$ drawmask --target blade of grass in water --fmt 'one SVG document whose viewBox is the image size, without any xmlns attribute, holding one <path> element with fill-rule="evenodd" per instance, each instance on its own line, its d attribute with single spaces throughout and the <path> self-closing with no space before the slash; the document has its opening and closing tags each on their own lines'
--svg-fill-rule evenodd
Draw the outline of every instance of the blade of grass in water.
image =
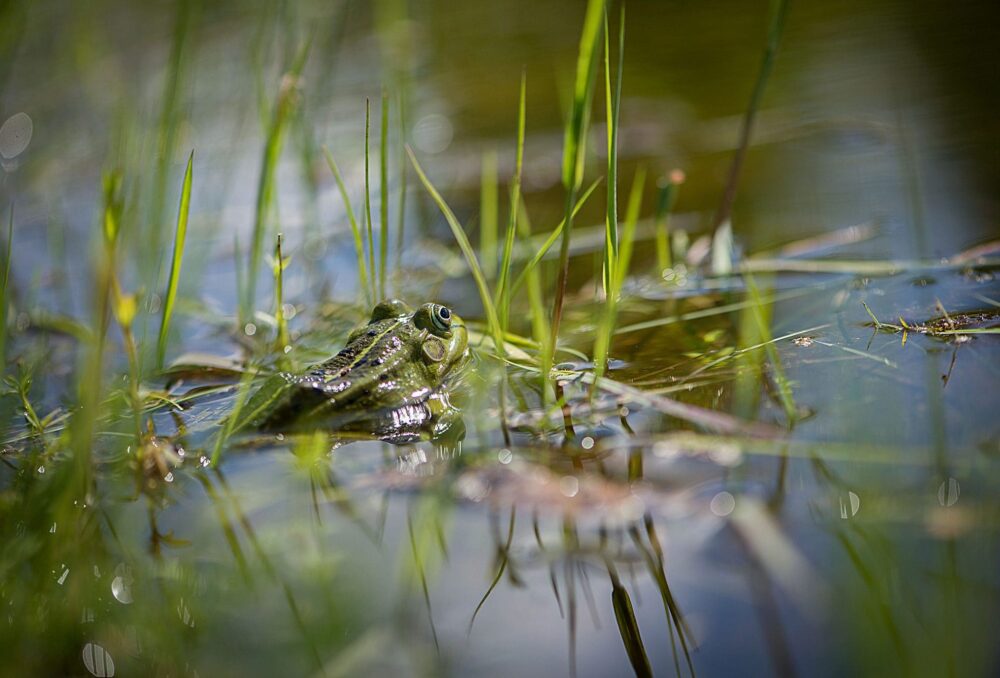
<svg viewBox="0 0 1000 678">
<path fill-rule="evenodd" d="M 324 152 L 327 163 L 333 174 L 339 191 L 344 204 L 346 213 L 354 241 L 359 281 L 359 289 L 364 294 L 369 306 L 373 304 L 373 297 L 369 283 L 367 267 L 365 260 L 364 245 L 361 231 L 350 202 L 347 191 L 338 167 L 329 149 L 324 147 Z"/>
<path fill-rule="evenodd" d="M 617 313 L 617 308 L 620 291 L 628 272 L 634 241 L 636 227 L 641 207 L 641 200 L 645 182 L 645 169 L 640 167 L 636 172 L 630 193 L 621 245 L 618 258 L 611 268 L 614 272 L 611 288 L 605 301 L 604 314 L 595 340 L 594 357 L 594 368 L 596 376 L 600 378 L 605 370 Z"/>
<path fill-rule="evenodd" d="M 275 316 L 277 328 L 276 347 L 283 356 L 285 350 L 290 344 L 286 317 L 283 308 L 283 271 L 287 263 L 282 253 L 282 234 L 278 233 L 274 255 L 275 311 Z"/>
<path fill-rule="evenodd" d="M 798 409 L 794 400 L 791 384 L 785 373 L 775 344 L 771 339 L 772 335 L 759 290 L 752 276 L 744 275 L 747 289 L 752 305 L 749 310 L 757 327 L 758 334 L 765 342 L 764 347 L 773 372 L 778 398 L 786 415 L 789 426 L 793 425 L 798 418 Z"/>
<path fill-rule="evenodd" d="M 586 136 L 596 68 L 597 57 L 604 5 L 604 0 L 589 0 L 579 46 L 572 110 L 564 132 L 564 148 L 562 166 L 562 181 L 566 196 L 564 213 L 565 221 L 560 248 L 559 269 L 552 314 L 551 332 L 552 336 L 542 357 L 542 374 L 546 379 L 552 362 L 552 352 L 557 342 L 569 269 L 569 245 L 573 222 L 573 209 L 582 175 Z"/>
<path fill-rule="evenodd" d="M 174 245 L 167 291 L 163 304 L 160 329 L 157 346 L 157 366 L 159 370 L 163 368 L 169 329 L 178 289 L 189 214 L 194 151 L 192 149 L 187 165 L 183 181 L 181 195 L 176 224 Z"/>
<path fill-rule="evenodd" d="M 722 200 L 713 222 L 713 233 L 729 220 L 735 200 L 738 182 L 750 140 L 756 115 L 762 100 L 767 81 L 773 68 L 782 34 L 789 0 L 772 0 L 771 17 L 762 64 L 742 123 L 739 142 L 728 175 Z"/>
<path fill-rule="evenodd" d="M 388 94 L 383 87 L 381 103 L 380 138 L 380 230 L 379 253 L 379 298 L 383 300 L 386 296 L 386 278 L 389 232 L 388 170 L 388 125 L 389 115 Z"/>
<path fill-rule="evenodd" d="M 511 293 L 509 283 L 510 270 L 519 212 L 525 131 L 526 109 L 526 73 L 522 72 L 519 101 L 517 139 L 515 161 L 515 169 L 510 192 L 510 208 L 503 249 L 498 281 L 496 289 L 496 302 L 499 308 L 500 321 L 502 329 L 506 331 L 508 322 Z"/>
<path fill-rule="evenodd" d="M 365 197 L 364 204 L 369 268 L 371 272 L 372 300 L 378 299 L 378 292 L 377 283 L 379 275 L 375 260 L 373 230 L 371 211 L 370 172 L 370 100 L 366 98 L 365 129 L 365 158 L 364 163 L 365 185 Z"/>
<path fill-rule="evenodd" d="M 608 20 L 606 8 L 604 19 L 604 60 L 607 133 L 607 209 L 605 225 L 606 231 L 603 281 L 605 296 L 609 295 L 614 273 L 614 266 L 618 256 L 618 240 L 617 169 L 618 163 L 617 146 L 624 49 L 624 3 L 621 10 L 618 40 L 618 57 L 616 75 L 612 83 Z"/>
<path fill-rule="evenodd" d="M 511 297 L 519 290 L 529 272 L 533 271 L 555 243 L 561 234 L 566 222 L 562 219 L 542 245 L 525 265 L 511 286 Z M 589 186 L 579 198 L 573 209 L 573 216 L 577 214 L 598 186 L 601 180 L 597 179 Z M 526 241 L 530 239 L 531 234 L 530 230 L 522 234 L 522 238 Z"/>
<path fill-rule="evenodd" d="M 397 215 L 396 260 L 396 268 L 400 269 L 402 261 L 402 254 L 405 240 L 404 236 L 407 175 L 406 150 L 406 121 L 404 103 L 402 93 L 399 97 L 398 113 L 399 129 L 399 180 L 400 184 Z"/>
<path fill-rule="evenodd" d="M 497 154 L 494 149 L 483 153 L 481 168 L 480 219 L 480 259 L 485 276 L 489 281 L 496 276 L 497 260 L 498 200 L 498 181 Z"/>
<path fill-rule="evenodd" d="M 542 286 L 539 271 L 533 266 L 525 268 L 519 280 L 527 280 L 527 288 L 533 337 L 542 350 L 543 355 L 547 349 L 544 344 L 551 340 L 548 323 L 548 318 L 544 304 Z M 519 212 L 520 216 L 517 221 L 518 235 L 524 242 L 531 238 L 531 227 L 527 211 L 522 201 Z M 511 286 L 512 291 L 518 289 L 517 283 Z"/>
<path fill-rule="evenodd" d="M 311 40 L 307 40 L 300 49 L 290 70 L 282 80 L 274 107 L 263 155 L 262 166 L 258 185 L 253 234 L 249 264 L 245 281 L 247 286 L 241 314 L 245 322 L 252 316 L 256 295 L 256 287 L 267 223 L 274 197 L 274 186 L 278 160 L 281 153 L 286 125 L 297 102 L 297 85 L 311 45 Z"/>
<path fill-rule="evenodd" d="M 407 146 L 407 152 L 411 162 L 419 178 L 444 216 L 466 260 L 479 292 L 489 328 L 494 345 L 503 357 L 503 335 L 489 289 L 484 275 L 468 238 L 454 214 L 424 173 L 412 150 Z"/>
<path fill-rule="evenodd" d="M 13 202 L 9 208 L 8 230 L 3 271 L 0 280 L 0 377 L 6 372 L 6 354 L 8 323 L 8 313 L 9 309 L 8 290 L 11 256 L 14 210 Z"/>
</svg>

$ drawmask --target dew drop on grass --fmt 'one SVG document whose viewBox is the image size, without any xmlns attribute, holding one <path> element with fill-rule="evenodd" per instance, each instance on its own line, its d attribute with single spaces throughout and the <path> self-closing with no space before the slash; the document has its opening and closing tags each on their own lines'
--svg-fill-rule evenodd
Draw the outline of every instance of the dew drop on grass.
<svg viewBox="0 0 1000 678">
<path fill-rule="evenodd" d="M 118 575 L 112 580 L 111 589 L 116 600 L 123 604 L 127 605 L 133 603 L 133 598 L 130 584 L 127 578 L 122 575 Z"/>
<path fill-rule="evenodd" d="M 950 478 L 942 482 L 938 490 L 938 500 L 940 505 L 944 507 L 950 507 L 956 504 L 959 499 L 960 493 L 960 486 L 958 481 L 954 478 Z"/>
<path fill-rule="evenodd" d="M 593 437 L 589 436 L 585 436 L 581 441 L 581 445 L 583 449 L 588 450 L 592 449 L 594 447 L 595 441 Z"/>
<path fill-rule="evenodd" d="M 569 498 L 575 497 L 578 493 L 579 489 L 579 480 L 574 476 L 563 476 L 559 482 L 559 488 L 561 493 L 565 496 Z"/>
<path fill-rule="evenodd" d="M 853 490 L 839 496 L 840 513 L 840 517 L 845 520 L 856 515 L 860 507 L 860 498 Z"/>
<path fill-rule="evenodd" d="M 498 459 L 500 463 L 505 465 L 510 463 L 513 458 L 513 453 L 508 449 L 505 448 L 498 451 Z"/>
<path fill-rule="evenodd" d="M 27 114 L 19 112 L 7 119 L 0 128 L 0 154 L 5 159 L 12 159 L 21 154 L 29 145 L 33 132 L 33 122 Z"/>
<path fill-rule="evenodd" d="M 110 655 L 102 646 L 92 643 L 87 643 L 83 648 L 82 657 L 85 666 L 90 673 L 98 678 L 112 678 L 115 674 L 115 664 Z"/>
<path fill-rule="evenodd" d="M 712 499 L 709 507 L 713 514 L 720 517 L 724 517 L 730 515 L 735 508 L 735 499 L 733 495 L 725 490 L 716 494 Z"/>
</svg>

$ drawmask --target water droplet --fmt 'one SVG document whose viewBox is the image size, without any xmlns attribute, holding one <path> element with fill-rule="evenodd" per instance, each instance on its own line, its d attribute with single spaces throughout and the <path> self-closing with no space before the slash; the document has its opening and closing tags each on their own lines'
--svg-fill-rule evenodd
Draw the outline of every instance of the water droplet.
<svg viewBox="0 0 1000 678">
<path fill-rule="evenodd" d="M 593 437 L 589 436 L 585 436 L 581 441 L 581 445 L 583 449 L 588 450 L 592 449 L 594 447 L 595 441 Z"/>
<path fill-rule="evenodd" d="M 207 468 L 212 463 L 209 457 L 203 455 L 199 457 L 198 463 L 201 468 Z"/>
<path fill-rule="evenodd" d="M 711 499 L 709 508 L 715 516 L 724 517 L 730 515 L 735 508 L 735 499 L 733 495 L 727 491 L 723 491 L 718 493 Z"/>
<path fill-rule="evenodd" d="M 63 565 L 64 569 L 61 575 L 58 579 L 57 582 L 60 586 L 63 585 L 69 573 L 69 568 L 64 567 Z"/>
<path fill-rule="evenodd" d="M 513 457 L 513 453 L 508 449 L 504 448 L 498 451 L 498 459 L 501 464 L 508 464 L 512 461 Z"/>
<path fill-rule="evenodd" d="M 102 646 L 92 643 L 88 643 L 83 647 L 82 657 L 85 666 L 90 673 L 98 678 L 112 678 L 115 674 L 115 666 L 111 656 Z"/>
<path fill-rule="evenodd" d="M 561 493 L 565 496 L 569 498 L 575 497 L 578 493 L 579 489 L 579 480 L 574 476 L 563 476 L 559 482 L 559 488 Z"/>
<path fill-rule="evenodd" d="M 172 472 L 168 472 L 164 477 L 165 482 L 169 483 L 173 482 L 174 478 L 174 476 Z"/>
<path fill-rule="evenodd" d="M 842 519 L 847 519 L 856 515 L 860 507 L 860 499 L 858 495 L 852 491 L 849 491 L 846 496 L 842 494 L 839 498 L 840 510 L 840 515 Z"/>
<path fill-rule="evenodd" d="M 43 474 L 47 471 L 46 470 L 45 466 L 39 466 L 37 470 L 37 471 L 39 474 Z"/>
<path fill-rule="evenodd" d="M 451 143 L 453 136 L 453 126 L 449 119 L 439 114 L 432 114 L 424 117 L 416 122 L 413 128 L 413 138 L 415 146 L 424 153 L 435 154 L 446 150 Z"/>
<path fill-rule="evenodd" d="M 57 523 L 54 522 L 51 527 L 49 531 L 49 532 L 53 534 L 56 532 L 57 528 Z"/>
<path fill-rule="evenodd" d="M 960 486 L 958 481 L 954 478 L 949 478 L 940 485 L 938 492 L 938 499 L 941 506 L 948 507 L 955 505 L 959 499 L 960 493 Z"/>
<path fill-rule="evenodd" d="M 248 336 L 252 336 L 256 333 L 257 329 L 256 325 L 253 323 L 247 323 L 244 328 L 244 333 Z"/>
<path fill-rule="evenodd" d="M 27 114 L 19 112 L 7 119 L 0 128 L 0 154 L 6 159 L 12 159 L 21 154 L 29 145 L 33 132 L 33 122 Z"/>
<path fill-rule="evenodd" d="M 283 352 L 286 354 L 290 353 L 292 349 L 292 345 L 285 345 L 283 348 Z"/>
<path fill-rule="evenodd" d="M 131 578 L 120 575 L 114 578 L 111 585 L 111 589 L 114 596 L 120 603 L 127 605 L 133 603 L 133 597 L 131 587 Z"/>
</svg>

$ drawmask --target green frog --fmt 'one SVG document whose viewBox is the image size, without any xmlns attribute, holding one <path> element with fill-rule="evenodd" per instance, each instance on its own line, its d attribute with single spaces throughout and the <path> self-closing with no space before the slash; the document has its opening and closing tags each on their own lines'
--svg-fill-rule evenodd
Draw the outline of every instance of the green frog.
<svg viewBox="0 0 1000 678">
<path fill-rule="evenodd" d="M 361 432 L 389 440 L 406 441 L 426 435 L 437 437 L 452 428 L 460 418 L 449 400 L 449 390 L 461 379 L 470 361 L 467 330 L 462 319 L 445 306 L 428 302 L 414 310 L 400 299 L 390 299 L 376 305 L 367 324 L 356 329 L 349 335 L 346 346 L 333 357 L 300 375 L 280 373 L 269 378 L 248 402 L 242 418 L 245 423 L 261 430 L 278 432 L 316 429 Z"/>
</svg>

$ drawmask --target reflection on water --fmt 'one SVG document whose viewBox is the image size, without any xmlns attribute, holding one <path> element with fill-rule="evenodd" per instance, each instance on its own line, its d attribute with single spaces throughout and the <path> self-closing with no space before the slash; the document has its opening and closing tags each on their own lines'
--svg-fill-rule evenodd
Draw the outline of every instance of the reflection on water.
<svg viewBox="0 0 1000 678">
<path fill-rule="evenodd" d="M 292 249 L 280 308 L 291 324 L 292 358 L 305 366 L 328 358 L 358 319 L 347 211 L 321 157 L 324 144 L 336 154 L 354 207 L 362 204 L 364 99 L 390 91 L 390 139 L 407 138 L 476 239 L 483 167 L 511 176 L 517 88 L 523 68 L 529 85 L 524 198 L 539 233 L 560 220 L 561 95 L 569 91 L 582 10 L 573 2 L 288 4 L 269 10 L 233 3 L 0 5 L 0 198 L 16 205 L 4 416 L 9 424 L 0 461 L 0 672 L 33 675 L 621 675 L 992 675 L 1000 662 L 990 623 L 998 611 L 998 310 L 995 125 L 991 3 L 795 3 L 760 115 L 734 214 L 738 275 L 706 273 L 711 224 L 759 60 L 766 15 L 741 3 L 629 2 L 621 136 L 622 178 L 643 162 L 657 175 L 684 169 L 672 229 L 683 263 L 658 276 L 652 229 L 642 223 L 630 281 L 621 302 L 608 383 L 594 386 L 591 365 L 602 242 L 603 203 L 595 197 L 581 209 L 559 366 L 566 403 L 547 403 L 534 373 L 514 355 L 502 398 L 491 361 L 477 365 L 447 439 L 388 442 L 323 435 L 236 435 L 213 449 L 226 415 L 251 379 L 241 354 L 265 343 L 277 321 L 269 311 L 236 321 L 236 276 L 245 274 L 262 149 L 283 70 L 309 33 L 312 48 L 278 170 L 273 219 Z M 136 434 L 121 390 L 112 391 L 88 465 L 67 434 L 94 276 L 87 253 L 102 201 L 101 174 L 120 167 L 134 229 L 123 232 L 122 287 L 162 289 L 177 186 L 191 147 L 197 153 L 175 356 L 168 387 L 149 378 L 141 388 L 166 402 Z M 404 159 L 390 156 L 388 215 L 407 224 L 388 287 L 411 301 L 437 299 L 473 319 L 479 314 L 472 285 L 429 201 L 398 173 Z M 604 173 L 603 113 L 597 105 L 587 178 Z M 154 294 L 137 313 L 136 334 L 154 336 L 163 301 Z M 511 318 L 516 332 L 530 334 L 526 297 Z M 124 349 L 105 357 L 117 375 L 128 370 Z M 375 190 L 370 208 L 379 226 L 383 203 Z"/>
</svg>

